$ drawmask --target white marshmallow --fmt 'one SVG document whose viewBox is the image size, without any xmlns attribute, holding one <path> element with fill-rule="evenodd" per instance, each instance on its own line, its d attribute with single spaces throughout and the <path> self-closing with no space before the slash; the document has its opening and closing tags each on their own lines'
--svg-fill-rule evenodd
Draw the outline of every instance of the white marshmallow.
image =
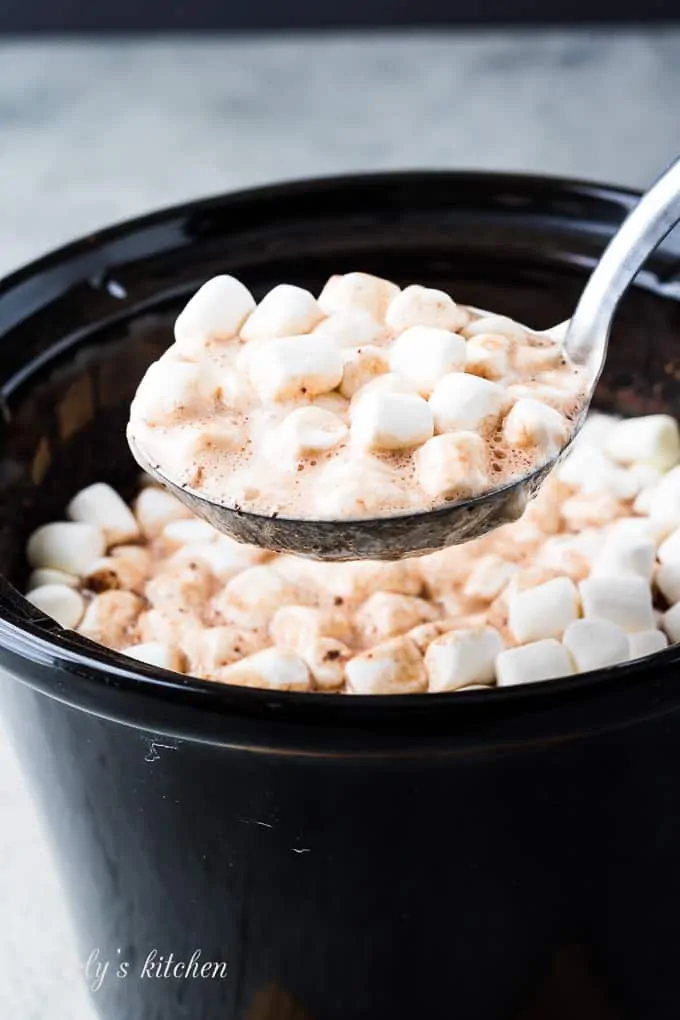
<svg viewBox="0 0 680 1020">
<path fill-rule="evenodd" d="M 136 539 L 140 536 L 139 526 L 131 510 L 116 491 L 110 486 L 104 483 L 95 483 L 80 491 L 68 504 L 66 514 L 72 520 L 94 525 L 104 532 L 108 546 Z"/>
<path fill-rule="evenodd" d="M 390 505 L 402 505 L 408 500 L 409 492 L 400 481 L 398 474 L 376 458 L 363 456 L 358 459 L 330 461 L 319 473 L 313 510 L 319 519 L 336 519 L 340 517 L 359 517 L 385 513 Z M 414 491 L 412 497 L 417 498 Z"/>
<path fill-rule="evenodd" d="M 155 667 L 183 673 L 181 655 L 177 649 L 171 645 L 158 642 L 147 642 L 128 646 L 122 649 L 122 653 L 131 658 Z"/>
<path fill-rule="evenodd" d="M 356 694 L 402 694 L 422 692 L 427 689 L 428 679 L 421 654 L 416 644 L 410 639 L 402 636 L 392 639 L 350 659 L 345 666 L 345 673 L 349 692 Z"/>
<path fill-rule="evenodd" d="M 452 630 L 435 639 L 429 644 L 424 659 L 429 681 L 429 691 L 435 693 L 449 691 L 473 684 L 492 684 L 495 678 L 495 659 L 504 649 L 503 640 L 496 629 L 488 627 L 480 630 Z"/>
<path fill-rule="evenodd" d="M 358 347 L 372 344 L 385 336 L 385 329 L 370 313 L 358 308 L 349 308 L 332 313 L 313 330 L 313 334 L 320 334 L 332 340 L 339 348 Z"/>
<path fill-rule="evenodd" d="M 178 478 L 189 471 L 189 478 L 206 455 L 213 453 L 223 454 L 238 451 L 243 445 L 243 428 L 233 423 L 226 421 L 215 421 L 208 423 L 201 423 L 198 427 L 192 424 L 174 430 L 171 453 L 177 465 L 176 474 Z"/>
<path fill-rule="evenodd" d="M 432 497 L 456 497 L 461 499 L 478 494 L 488 488 L 489 480 L 486 468 L 486 450 L 484 442 L 476 432 L 462 431 L 436 436 L 426 441 L 414 455 L 418 484 Z"/>
<path fill-rule="evenodd" d="M 149 539 L 155 538 L 160 534 L 167 523 L 174 520 L 192 518 L 191 513 L 181 502 L 164 490 L 150 485 L 141 491 L 134 504 L 134 513 L 144 536 Z"/>
<path fill-rule="evenodd" d="M 244 321 L 255 307 L 255 301 L 247 288 L 232 276 L 222 275 L 213 278 L 205 283 L 194 295 L 177 318 L 174 329 L 175 340 L 180 349 L 197 341 L 206 343 L 212 340 L 225 340 L 237 335 Z"/>
<path fill-rule="evenodd" d="M 437 609 L 429 602 L 421 598 L 390 592 L 379 591 L 372 594 L 364 603 L 355 615 L 355 625 L 360 633 L 365 645 L 372 645 L 386 640 L 398 634 L 402 634 L 420 624 L 434 621 L 438 615 Z"/>
<path fill-rule="evenodd" d="M 328 637 L 321 637 L 305 647 L 302 655 L 307 665 L 312 677 L 314 689 L 326 691 L 336 690 L 343 685 L 345 678 L 345 666 L 352 655 L 351 649 L 341 641 Z"/>
<path fill-rule="evenodd" d="M 503 422 L 503 433 L 507 443 L 520 448 L 534 447 L 542 458 L 548 459 L 557 454 L 567 441 L 569 434 L 569 428 L 565 419 L 559 412 L 540 401 L 529 398 L 521 398 L 514 405 Z"/>
<path fill-rule="evenodd" d="M 658 567 L 655 573 L 654 578 L 657 587 L 668 603 L 672 605 L 680 601 L 680 562 L 675 561 L 670 563 L 662 564 Z"/>
<path fill-rule="evenodd" d="M 655 625 L 650 587 L 643 578 L 630 574 L 613 577 L 593 577 L 580 582 L 579 589 L 585 618 L 607 620 L 616 624 L 628 633 L 645 630 L 653 629 Z"/>
<path fill-rule="evenodd" d="M 216 541 L 219 533 L 206 521 L 194 518 L 192 519 L 181 519 L 168 522 L 163 528 L 162 537 L 171 545 L 178 546 L 202 544 Z"/>
<path fill-rule="evenodd" d="M 496 383 L 465 373 L 452 373 L 443 377 L 437 384 L 430 399 L 430 406 L 434 416 L 436 431 L 442 433 L 460 430 L 476 431 L 485 425 L 495 425 L 503 411 L 506 399 L 504 389 Z"/>
<path fill-rule="evenodd" d="M 613 416 L 590 410 L 574 442 L 574 450 L 579 447 L 602 450 L 608 436 L 619 420 Z"/>
<path fill-rule="evenodd" d="M 508 600 L 508 625 L 515 639 L 523 643 L 535 641 L 545 638 L 560 638 L 570 623 L 577 619 L 579 612 L 578 592 L 572 580 L 565 577 L 559 577 L 513 595 Z"/>
<path fill-rule="evenodd" d="M 150 426 L 167 424 L 179 415 L 189 416 L 202 412 L 208 403 L 216 398 L 219 385 L 209 377 L 202 366 L 194 363 L 173 361 L 163 357 L 148 368 L 140 383 L 130 408 L 131 421 L 138 419 Z"/>
<path fill-rule="evenodd" d="M 188 629 L 180 635 L 181 648 L 187 660 L 188 672 L 203 678 L 211 678 L 217 670 L 261 650 L 266 641 L 256 632 L 243 631 L 232 626 L 196 626 Z"/>
<path fill-rule="evenodd" d="M 395 393 L 378 392 L 367 395 L 356 404 L 353 410 L 351 427 L 352 439 L 359 447 L 370 450 L 394 450 L 410 448 L 422 444 L 432 436 L 434 427 L 432 413 L 426 401 L 419 396 Z"/>
<path fill-rule="evenodd" d="M 304 649 L 316 643 L 322 636 L 340 641 L 352 640 L 352 627 L 346 615 L 333 609 L 323 609 L 302 605 L 286 605 L 276 610 L 269 627 L 270 636 L 277 645 L 294 649 L 302 653 Z"/>
<path fill-rule="evenodd" d="M 464 597 L 469 598 L 490 601 L 499 596 L 519 568 L 517 564 L 508 561 L 496 554 L 489 554 L 476 559 L 462 589 Z"/>
<path fill-rule="evenodd" d="M 605 451 L 613 460 L 623 464 L 645 463 L 666 471 L 680 462 L 680 433 L 676 419 L 668 415 L 659 414 L 632 418 L 619 421 L 608 435 L 605 444 Z"/>
<path fill-rule="evenodd" d="M 85 604 L 81 595 L 71 587 L 61 584 L 48 584 L 33 589 L 26 596 L 31 603 L 66 629 L 73 629 L 79 625 L 85 610 Z"/>
<path fill-rule="evenodd" d="M 389 352 L 389 370 L 410 381 L 421 395 L 430 396 L 439 380 L 448 373 L 464 370 L 466 363 L 466 343 L 463 338 L 450 331 L 422 326 L 414 326 L 404 331 L 393 343 Z"/>
<path fill-rule="evenodd" d="M 510 318 L 500 315 L 486 315 L 470 321 L 463 327 L 462 332 L 466 337 L 471 338 L 479 335 L 490 334 L 502 335 L 519 343 L 526 342 L 526 331 L 520 325 Z"/>
<path fill-rule="evenodd" d="M 618 499 L 628 500 L 635 497 L 639 490 L 639 482 L 633 473 L 614 464 L 598 449 L 579 445 L 574 447 L 557 469 L 557 477 L 566 484 L 577 487 L 584 493 L 609 492 Z"/>
<path fill-rule="evenodd" d="M 84 575 L 94 561 L 102 557 L 106 550 L 106 540 L 102 530 L 91 524 L 76 522 L 54 522 L 40 527 L 30 536 L 27 546 L 27 556 L 31 566 L 37 568 L 45 567 L 60 570 L 70 574 Z"/>
<path fill-rule="evenodd" d="M 322 319 L 324 313 L 311 293 L 303 288 L 282 283 L 269 291 L 245 322 L 240 331 L 241 338 L 246 341 L 264 340 L 308 334 Z"/>
<path fill-rule="evenodd" d="M 228 581 L 238 573 L 262 562 L 269 555 L 265 550 L 237 542 L 228 536 L 219 535 L 214 541 L 191 543 L 183 546 L 173 555 L 173 560 L 186 562 L 197 561 L 203 563 L 219 581 Z"/>
<path fill-rule="evenodd" d="M 383 349 L 369 345 L 358 348 L 346 348 L 341 351 L 343 359 L 343 373 L 339 388 L 341 393 L 345 398 L 350 399 L 363 387 L 375 379 L 387 373 L 389 367 L 387 354 Z"/>
<path fill-rule="evenodd" d="M 259 349 L 250 366 L 250 377 L 263 402 L 292 400 L 301 396 L 312 397 L 335 389 L 341 381 L 343 372 L 343 359 L 341 353 L 332 341 L 321 336 L 288 336 L 283 338 L 271 340 Z"/>
<path fill-rule="evenodd" d="M 662 619 L 662 625 L 665 632 L 673 643 L 680 641 L 680 603 L 677 603 L 664 613 Z"/>
<path fill-rule="evenodd" d="M 574 670 L 569 654 L 563 645 L 552 637 L 501 652 L 497 657 L 495 665 L 497 682 L 498 686 L 513 686 L 519 684 L 538 682 L 561 677 L 573 674 Z"/>
<path fill-rule="evenodd" d="M 350 402 L 350 414 L 366 396 L 379 393 L 396 393 L 412 395 L 418 395 L 416 390 L 412 383 L 395 373 L 390 372 L 380 375 L 368 382 L 357 391 Z"/>
<path fill-rule="evenodd" d="M 388 326 L 395 331 L 401 332 L 413 326 L 427 326 L 456 332 L 467 323 L 469 316 L 465 309 L 459 307 L 448 294 L 442 291 L 417 285 L 412 285 L 406 288 L 391 301 L 386 313 L 385 320 Z"/>
<path fill-rule="evenodd" d="M 636 502 L 635 509 L 639 512 L 647 512 L 651 519 L 658 522 L 669 530 L 680 527 L 680 467 L 675 467 L 662 477 L 661 481 L 649 491 L 648 497 L 645 501 L 645 509 Z"/>
<path fill-rule="evenodd" d="M 99 592 L 109 589 L 123 589 L 137 591 L 141 591 L 147 576 L 147 570 L 133 560 L 120 556 L 109 555 L 93 562 L 85 576 L 86 586 L 91 590 Z"/>
<path fill-rule="evenodd" d="M 338 445 L 348 434 L 347 426 L 337 415 L 320 407 L 300 407 L 285 417 L 274 436 L 272 445 L 276 453 L 283 456 L 292 462 L 296 462 L 307 454 L 329 450 Z"/>
<path fill-rule="evenodd" d="M 626 661 L 629 656 L 629 645 L 628 636 L 624 630 L 609 621 L 592 619 L 580 619 L 571 623 L 564 633 L 563 642 L 569 652 L 578 672 L 584 672 L 607 667 Z"/>
<path fill-rule="evenodd" d="M 629 659 L 632 660 L 647 656 L 663 650 L 668 647 L 668 640 L 666 636 L 662 631 L 656 629 L 654 630 L 643 631 L 628 635 L 629 645 Z"/>
<path fill-rule="evenodd" d="M 597 493 L 578 493 L 563 502 L 560 507 L 561 515 L 571 531 L 578 531 L 584 528 L 600 527 L 619 519 L 623 509 L 620 501 L 607 491 Z"/>
<path fill-rule="evenodd" d="M 514 366 L 520 374 L 525 377 L 557 368 L 564 360 L 563 350 L 560 344 L 554 343 L 544 346 L 535 346 L 519 342 L 513 352 Z"/>
<path fill-rule="evenodd" d="M 28 579 L 26 591 L 29 592 L 36 588 L 48 585 L 66 585 L 67 587 L 78 588 L 80 581 L 77 575 L 59 570 L 48 568 L 39 568 L 32 571 Z"/>
<path fill-rule="evenodd" d="M 266 625 L 279 606 L 293 601 L 293 591 L 276 572 L 273 568 L 265 565 L 259 565 L 250 568 L 232 578 L 215 600 L 215 606 L 228 622 L 248 629 Z"/>
<path fill-rule="evenodd" d="M 465 370 L 469 373 L 494 381 L 500 380 L 507 376 L 510 370 L 512 356 L 514 348 L 514 341 L 507 337 L 500 334 L 482 334 L 473 336 L 468 342 L 466 348 L 466 366 Z"/>
<path fill-rule="evenodd" d="M 390 281 L 360 272 L 355 272 L 342 275 L 334 275 L 328 280 L 319 297 L 318 304 L 326 314 L 351 310 L 360 310 L 367 313 L 376 321 L 382 322 L 389 304 L 400 292 L 399 286 Z"/>
<path fill-rule="evenodd" d="M 121 648 L 129 645 L 140 614 L 145 605 L 142 598 L 130 592 L 121 590 L 108 590 L 94 596 L 87 606 L 84 617 L 78 627 L 79 633 L 98 643 L 111 648 Z"/>
<path fill-rule="evenodd" d="M 636 537 L 632 534 L 615 530 L 605 538 L 600 553 L 593 559 L 591 576 L 612 577 L 629 574 L 637 575 L 650 584 L 654 568 L 655 558 L 655 542 L 643 536 Z"/>
<path fill-rule="evenodd" d="M 219 670 L 215 677 L 220 682 L 279 691 L 305 691 L 310 689 L 310 674 L 305 661 L 296 653 L 287 649 L 267 648 Z"/>
<path fill-rule="evenodd" d="M 661 563 L 680 563 L 680 527 L 669 535 L 660 545 L 658 551 L 658 558 Z"/>
</svg>

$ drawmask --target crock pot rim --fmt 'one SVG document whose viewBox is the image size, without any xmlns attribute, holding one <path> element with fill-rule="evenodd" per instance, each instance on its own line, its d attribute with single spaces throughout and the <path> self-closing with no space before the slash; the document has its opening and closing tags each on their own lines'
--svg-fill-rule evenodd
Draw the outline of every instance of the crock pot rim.
<svg viewBox="0 0 680 1020">
<path fill-rule="evenodd" d="M 533 684 L 461 693 L 394 695 L 344 695 L 336 697 L 315 693 L 278 692 L 218 684 L 139 664 L 132 667 L 130 658 L 60 629 L 36 610 L 4 577 L 0 577 L 0 651 L 65 671 L 100 686 L 102 681 L 119 689 L 151 693 L 156 699 L 161 691 L 173 700 L 198 699 L 213 712 L 229 716 L 240 714 L 293 722 L 313 713 L 315 723 L 332 727 L 358 725 L 370 715 L 372 727 L 406 723 L 415 716 L 456 716 L 488 706 L 514 708 L 513 714 L 523 713 L 528 704 L 549 700 L 552 708 L 565 700 L 584 699 L 633 680 L 649 669 L 650 660 L 664 667 L 680 663 L 680 646 L 607 669 Z M 101 269 L 101 252 L 110 243 L 185 216 L 190 216 L 231 203 L 246 202 L 368 184 L 376 186 L 437 179 L 444 183 L 471 183 L 495 189 L 503 187 L 609 199 L 629 209 L 639 196 L 639 191 L 581 179 L 573 180 L 557 176 L 468 170 L 415 170 L 326 176 L 269 184 L 173 205 L 83 236 L 29 263 L 0 280 L 0 300 L 22 284 L 57 266 L 98 252 L 97 265 Z M 34 683 L 43 692 L 80 707 L 65 691 L 50 691 L 49 684 Z M 81 279 L 90 279 L 85 264 Z M 64 286 L 72 286 L 73 280 L 64 280 Z"/>
</svg>

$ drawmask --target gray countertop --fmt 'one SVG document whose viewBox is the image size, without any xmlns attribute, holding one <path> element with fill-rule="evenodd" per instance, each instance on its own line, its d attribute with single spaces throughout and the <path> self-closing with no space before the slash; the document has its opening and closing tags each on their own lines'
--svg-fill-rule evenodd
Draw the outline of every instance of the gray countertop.
<svg viewBox="0 0 680 1020">
<path fill-rule="evenodd" d="M 652 31 L 628 30 L 431 34 L 288 36 L 272 39 L 0 43 L 0 274 L 84 232 L 161 205 L 276 179 L 372 169 L 427 167 L 462 167 L 546 172 L 644 186 L 677 154 L 680 83 L 680 29 L 659 28 Z M 0 1013 L 14 1020 L 92 1020 L 93 1014 L 80 982 L 80 965 L 44 837 L 6 738 L 0 733 Z"/>
</svg>

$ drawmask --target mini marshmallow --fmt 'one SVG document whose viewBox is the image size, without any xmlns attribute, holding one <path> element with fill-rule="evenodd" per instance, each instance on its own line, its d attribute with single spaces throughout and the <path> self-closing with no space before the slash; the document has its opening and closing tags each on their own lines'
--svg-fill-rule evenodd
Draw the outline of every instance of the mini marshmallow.
<svg viewBox="0 0 680 1020">
<path fill-rule="evenodd" d="M 204 564 L 219 581 L 227 581 L 243 570 L 259 564 L 269 556 L 268 552 L 260 548 L 240 543 L 225 535 L 219 535 L 214 541 L 183 545 L 174 556 L 173 561 L 181 559 L 185 562 L 196 560 Z"/>
<path fill-rule="evenodd" d="M 656 569 L 654 577 L 656 586 L 668 603 L 672 605 L 680 601 L 680 562 L 674 560 L 674 562 L 662 564 Z"/>
<path fill-rule="evenodd" d="M 253 632 L 242 631 L 232 626 L 219 626 L 203 627 L 197 626 L 181 634 L 181 648 L 188 661 L 189 671 L 194 675 L 209 679 L 218 669 L 237 661 L 260 650 L 265 642 Z"/>
<path fill-rule="evenodd" d="M 182 673 L 183 672 L 181 655 L 177 649 L 171 645 L 155 642 L 149 642 L 127 646 L 121 650 L 123 654 L 137 661 L 160 668 Z"/>
<path fill-rule="evenodd" d="M 664 475 L 659 483 L 650 490 L 646 500 L 644 509 L 636 503 L 635 508 L 637 512 L 647 512 L 651 519 L 666 527 L 669 531 L 680 526 L 680 467 L 674 467 Z"/>
<path fill-rule="evenodd" d="M 617 417 L 590 410 L 574 441 L 574 449 L 581 447 L 603 450 L 608 436 L 619 421 Z"/>
<path fill-rule="evenodd" d="M 303 396 L 312 397 L 335 389 L 341 381 L 343 373 L 343 359 L 341 353 L 332 341 L 320 336 L 289 336 L 272 340 L 265 344 L 251 363 L 250 370 L 251 379 L 262 401 L 287 401 Z"/>
<path fill-rule="evenodd" d="M 558 478 L 566 484 L 577 487 L 584 493 L 609 492 L 617 499 L 628 500 L 634 498 L 639 490 L 639 483 L 634 474 L 614 464 L 598 449 L 579 445 L 574 447 L 565 459 L 556 469 Z"/>
<path fill-rule="evenodd" d="M 192 424 L 176 429 L 173 436 L 172 445 L 173 460 L 177 463 L 176 476 L 188 473 L 189 479 L 195 474 L 197 465 L 208 455 L 212 453 L 221 454 L 235 452 L 241 449 L 243 444 L 243 431 L 238 425 L 227 421 L 215 421 L 208 423 L 201 423 L 199 428 Z"/>
<path fill-rule="evenodd" d="M 104 483 L 95 483 L 81 490 L 68 504 L 66 513 L 71 520 L 93 525 L 103 530 L 108 546 L 140 538 L 140 528 L 131 510 L 116 491 L 110 486 Z"/>
<path fill-rule="evenodd" d="M 443 620 L 421 624 L 408 630 L 405 635 L 412 640 L 423 654 L 432 641 L 453 626 L 453 621 Z"/>
<path fill-rule="evenodd" d="M 353 441 L 360 447 L 370 450 L 394 450 L 410 448 L 422 444 L 433 435 L 433 417 L 428 403 L 419 396 L 394 393 L 371 393 L 356 404 L 352 414 L 351 432 Z"/>
<path fill-rule="evenodd" d="M 86 573 L 92 563 L 104 555 L 106 548 L 106 540 L 102 530 L 92 524 L 76 522 L 55 522 L 41 526 L 30 536 L 27 546 L 27 556 L 31 567 L 58 569 L 70 574 L 82 575 Z"/>
<path fill-rule="evenodd" d="M 119 649 L 130 645 L 137 621 L 144 606 L 142 598 L 130 592 L 119 590 L 108 590 L 94 596 L 87 608 L 84 616 L 77 629 L 80 634 L 100 644 Z"/>
<path fill-rule="evenodd" d="M 346 663 L 345 672 L 349 693 L 360 694 L 403 694 L 423 692 L 427 689 L 428 679 L 422 656 L 416 644 L 408 638 L 402 636 L 390 640 L 352 658 Z"/>
<path fill-rule="evenodd" d="M 509 373 L 514 346 L 514 342 L 509 338 L 500 334 L 487 334 L 483 333 L 473 336 L 466 345 L 466 363 L 465 370 L 469 373 L 489 380 L 496 381 L 503 379 Z"/>
<path fill-rule="evenodd" d="M 130 590 L 140 593 L 144 585 L 148 573 L 134 562 L 120 556 L 107 556 L 93 562 L 84 578 L 85 584 L 91 590 L 97 592 L 112 589 L 123 589 Z"/>
<path fill-rule="evenodd" d="M 666 636 L 662 631 L 656 629 L 654 630 L 643 631 L 628 635 L 629 647 L 629 659 L 632 660 L 647 656 L 663 650 L 668 647 L 668 640 Z"/>
<path fill-rule="evenodd" d="M 161 536 L 169 546 L 191 545 L 215 542 L 219 534 L 208 522 L 201 519 L 194 518 L 192 519 L 179 519 L 168 522 L 162 529 Z"/>
<path fill-rule="evenodd" d="M 177 561 L 174 557 L 161 572 L 154 575 L 146 584 L 144 593 L 151 606 L 158 608 L 172 615 L 185 615 L 188 609 L 199 613 L 203 611 L 210 597 L 213 586 L 213 579 L 207 566 L 197 559 Z"/>
<path fill-rule="evenodd" d="M 246 287 L 232 276 L 222 275 L 213 278 L 205 283 L 190 300 L 177 318 L 174 329 L 175 340 L 180 349 L 197 341 L 207 343 L 213 340 L 225 340 L 237 335 L 244 321 L 255 307 L 255 301 Z"/>
<path fill-rule="evenodd" d="M 564 360 L 563 349 L 559 344 L 555 343 L 540 346 L 520 343 L 513 350 L 513 362 L 516 369 L 522 376 L 528 376 L 543 372 L 558 367 Z"/>
<path fill-rule="evenodd" d="M 140 383 L 130 408 L 131 421 L 138 419 L 150 426 L 170 424 L 178 415 L 190 415 L 203 412 L 208 401 L 217 397 L 218 385 L 208 375 L 201 365 L 187 362 L 179 362 L 161 358 L 149 367 Z"/>
<path fill-rule="evenodd" d="M 333 341 L 340 348 L 368 346 L 385 337 L 385 329 L 370 313 L 358 308 L 348 308 L 343 310 L 332 313 L 312 330 L 313 334 L 320 334 Z"/>
<path fill-rule="evenodd" d="M 357 406 L 365 397 L 379 393 L 394 393 L 410 395 L 417 395 L 417 391 L 412 383 L 395 373 L 389 372 L 380 375 L 365 384 L 354 395 L 350 404 L 350 413 L 353 413 Z"/>
<path fill-rule="evenodd" d="M 460 330 L 468 339 L 480 335 L 488 334 L 503 335 L 518 343 L 524 343 L 527 337 L 524 328 L 510 318 L 500 315 L 486 315 L 470 321 Z"/>
<path fill-rule="evenodd" d="M 680 563 L 680 527 L 669 535 L 660 545 L 658 549 L 658 558 L 661 563 Z"/>
<path fill-rule="evenodd" d="M 503 433 L 507 442 L 514 446 L 521 448 L 533 447 L 543 459 L 548 459 L 557 454 L 567 441 L 569 434 L 568 424 L 565 419 L 559 412 L 540 401 L 529 398 L 522 398 L 516 402 L 506 417 L 503 424 Z"/>
<path fill-rule="evenodd" d="M 590 619 L 579 619 L 570 624 L 563 635 L 563 643 L 569 652 L 576 668 L 579 673 L 612 666 L 627 660 L 629 656 L 629 645 L 628 636 L 622 628 L 606 620 Z"/>
<path fill-rule="evenodd" d="M 662 625 L 665 632 L 673 643 L 680 641 L 680 603 L 677 603 L 664 613 L 662 619 Z"/>
<path fill-rule="evenodd" d="M 418 483 L 430 496 L 461 499 L 476 495 L 488 488 L 489 480 L 486 468 L 486 451 L 484 442 L 476 432 L 462 431 L 438 435 L 426 441 L 416 453 L 414 458 Z"/>
<path fill-rule="evenodd" d="M 581 582 L 579 588 L 585 618 L 606 620 L 616 624 L 628 633 L 644 630 L 653 629 L 655 625 L 650 587 L 643 578 L 630 574 L 613 577 L 592 577 Z"/>
<path fill-rule="evenodd" d="M 264 565 L 252 567 L 235 576 L 215 599 L 215 608 L 229 622 L 248 629 L 267 625 L 278 607 L 293 600 L 293 591 L 272 567 Z"/>
<path fill-rule="evenodd" d="M 145 538 L 150 539 L 157 537 L 162 531 L 166 524 L 174 520 L 191 518 L 192 514 L 180 501 L 165 491 L 154 486 L 148 486 L 141 491 L 134 504 L 134 513 Z"/>
<path fill-rule="evenodd" d="M 503 591 L 513 576 L 519 569 L 518 564 L 510 562 L 495 554 L 489 554 L 476 559 L 463 586 L 462 592 L 465 597 L 477 600 L 492 601 Z"/>
<path fill-rule="evenodd" d="M 408 630 L 422 623 L 434 621 L 439 614 L 436 608 L 429 602 L 421 598 L 394 593 L 380 591 L 371 595 L 356 614 L 355 624 L 362 637 L 364 644 L 369 645 L 379 643 Z"/>
<path fill-rule="evenodd" d="M 345 666 L 352 655 L 352 650 L 341 641 L 328 637 L 321 637 L 305 647 L 302 655 L 312 676 L 313 688 L 318 690 L 327 691 L 336 690 L 343 685 L 345 677 Z"/>
<path fill-rule="evenodd" d="M 386 313 L 385 320 L 388 326 L 395 331 L 401 332 L 413 326 L 425 326 L 457 332 L 467 323 L 469 317 L 467 312 L 456 304 L 450 296 L 443 291 L 416 285 L 412 285 L 406 288 L 391 301 Z"/>
<path fill-rule="evenodd" d="M 560 509 L 563 518 L 570 530 L 577 531 L 592 527 L 601 527 L 620 518 L 625 511 L 621 502 L 608 492 L 599 493 L 580 493 L 571 497 L 563 502 Z"/>
<path fill-rule="evenodd" d="M 48 585 L 66 585 L 67 587 L 76 588 L 79 586 L 80 580 L 77 575 L 54 569 L 48 568 L 38 568 L 31 572 L 28 579 L 26 591 L 29 592 L 36 588 Z"/>
<path fill-rule="evenodd" d="M 577 619 L 579 612 L 578 592 L 573 582 L 565 577 L 559 577 L 509 597 L 508 605 L 508 625 L 515 639 L 522 643 L 532 642 L 545 638 L 560 638 L 570 623 Z"/>
<path fill-rule="evenodd" d="M 463 371 L 466 364 L 466 342 L 462 337 L 450 331 L 422 326 L 414 326 L 404 331 L 393 343 L 389 352 L 389 369 L 411 382 L 420 394 L 427 397 L 431 395 L 437 383 L 443 376 L 452 372 Z"/>
<path fill-rule="evenodd" d="M 465 373 L 452 373 L 443 377 L 437 384 L 429 401 L 438 434 L 460 430 L 475 431 L 486 425 L 492 426 L 496 424 L 504 409 L 506 398 L 504 389 L 496 383 Z"/>
<path fill-rule="evenodd" d="M 309 333 L 323 317 L 324 313 L 311 293 L 303 288 L 282 283 L 269 291 L 245 322 L 240 331 L 241 338 L 246 341 L 266 340 L 274 338 L 290 337 Z"/>
<path fill-rule="evenodd" d="M 294 652 L 284 649 L 268 648 L 245 658 L 238 662 L 220 669 L 214 677 L 219 682 L 257 688 L 263 688 L 278 691 L 305 691 L 310 689 L 310 676 L 308 668 L 304 660 Z"/>
<path fill-rule="evenodd" d="M 66 629 L 73 629 L 77 627 L 83 616 L 85 608 L 85 604 L 81 595 L 71 587 L 61 584 L 47 584 L 33 589 L 26 596 L 27 600 Z"/>
<path fill-rule="evenodd" d="M 563 645 L 554 638 L 548 638 L 501 652 L 496 659 L 495 667 L 498 686 L 513 686 L 519 684 L 539 682 L 573 674 L 574 670 L 569 654 Z"/>
<path fill-rule="evenodd" d="M 472 684 L 492 684 L 495 679 L 495 659 L 504 649 L 503 640 L 496 629 L 488 627 L 480 630 L 451 630 L 432 641 L 426 651 L 424 660 L 429 680 L 428 690 L 432 693 L 438 693 L 454 690 Z"/>
<path fill-rule="evenodd" d="M 293 604 L 280 607 L 275 613 L 269 626 L 269 633 L 275 644 L 301 652 L 307 647 L 317 643 L 320 638 L 325 637 L 341 641 L 352 640 L 352 626 L 344 613 L 333 610 Z"/>
<path fill-rule="evenodd" d="M 275 451 L 295 463 L 307 454 L 329 450 L 338 445 L 348 434 L 347 426 L 336 414 L 319 407 L 302 407 L 293 411 L 282 421 L 279 429 L 273 438 Z"/>
<path fill-rule="evenodd" d="M 622 464 L 642 463 L 651 465 L 663 471 L 677 465 L 680 460 L 680 433 L 676 420 L 669 415 L 659 414 L 620 420 L 614 427 L 606 438 L 604 450 L 611 459 Z"/>
<path fill-rule="evenodd" d="M 358 459 L 331 461 L 319 474 L 313 510 L 320 520 L 327 519 L 333 520 L 342 517 L 359 517 L 385 513 L 390 504 L 403 505 L 409 493 L 400 482 L 398 475 L 376 458 L 362 457 Z"/>
<path fill-rule="evenodd" d="M 363 387 L 378 377 L 387 373 L 389 366 L 386 352 L 383 349 L 369 345 L 358 348 L 345 348 L 341 352 L 344 361 L 342 378 L 339 386 L 340 392 L 345 398 L 350 399 Z"/>
<path fill-rule="evenodd" d="M 399 286 L 390 281 L 360 272 L 355 272 L 342 275 L 334 275 L 328 280 L 319 297 L 318 303 L 322 310 L 330 316 L 333 312 L 339 312 L 359 310 L 369 314 L 375 321 L 382 322 L 389 304 L 400 292 Z"/>
<path fill-rule="evenodd" d="M 635 537 L 630 533 L 614 531 L 604 539 L 604 543 L 601 550 L 592 563 L 591 576 L 613 577 L 621 575 L 632 574 L 643 578 L 647 583 L 651 582 L 655 559 L 655 542 L 643 536 Z"/>
</svg>

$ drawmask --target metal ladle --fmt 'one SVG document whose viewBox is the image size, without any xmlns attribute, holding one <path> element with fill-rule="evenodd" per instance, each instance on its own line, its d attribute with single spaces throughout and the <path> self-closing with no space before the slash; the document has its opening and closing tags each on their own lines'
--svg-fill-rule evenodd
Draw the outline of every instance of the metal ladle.
<svg viewBox="0 0 680 1020">
<path fill-rule="evenodd" d="M 588 387 L 581 417 L 574 424 L 568 444 L 551 460 L 525 476 L 468 500 L 447 503 L 432 509 L 377 517 L 331 520 L 318 520 L 264 515 L 215 502 L 165 476 L 157 465 L 149 461 L 132 436 L 128 436 L 132 453 L 139 464 L 193 512 L 236 540 L 273 550 L 324 560 L 395 559 L 421 554 L 472 540 L 521 516 L 529 498 L 536 494 L 545 478 L 566 453 L 581 426 L 604 364 L 612 319 L 620 298 L 647 258 L 680 219 L 680 159 L 673 164 L 642 197 L 607 246 L 584 289 L 571 319 L 536 335 L 561 343 L 569 361 L 585 370 Z"/>
</svg>

